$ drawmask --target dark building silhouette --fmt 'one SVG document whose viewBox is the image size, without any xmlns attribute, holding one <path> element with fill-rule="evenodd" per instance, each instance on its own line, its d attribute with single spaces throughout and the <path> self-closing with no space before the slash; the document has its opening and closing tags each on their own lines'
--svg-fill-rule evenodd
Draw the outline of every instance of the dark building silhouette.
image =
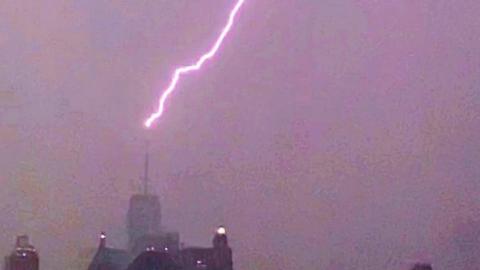
<svg viewBox="0 0 480 270">
<path fill-rule="evenodd" d="M 414 265 L 411 269 L 412 270 L 433 270 L 432 266 L 429 264 L 422 263 L 418 263 Z"/>
<path fill-rule="evenodd" d="M 179 234 L 175 232 L 164 232 L 166 233 L 152 234 L 147 234 L 142 236 L 135 240 L 133 246 L 130 250 L 131 254 L 137 255 L 148 249 L 159 251 L 163 251 L 173 255 L 177 255 L 179 251 Z"/>
<path fill-rule="evenodd" d="M 233 270 L 232 251 L 228 244 L 228 239 L 226 233 L 226 229 L 221 225 L 214 236 L 212 243 L 213 247 L 209 248 L 201 247 L 189 247 L 181 250 L 181 258 L 183 269 L 196 269 L 219 270 Z"/>
<path fill-rule="evenodd" d="M 221 225 L 217 230 L 217 231 L 213 239 L 213 246 L 212 250 L 213 256 L 213 264 L 211 269 L 220 270 L 233 270 L 233 265 L 232 250 L 228 244 L 228 238 L 226 233 L 226 229 Z"/>
<path fill-rule="evenodd" d="M 148 250 L 141 253 L 129 266 L 126 270 L 174 270 L 181 269 L 181 266 L 176 263 L 173 258 L 169 253 L 152 250 Z"/>
<path fill-rule="evenodd" d="M 99 247 L 87 270 L 133 270 L 137 269 L 148 270 L 176 269 L 183 270 L 197 269 L 214 270 L 233 270 L 232 261 L 232 251 L 228 244 L 226 229 L 222 226 L 217 229 L 212 241 L 212 247 L 180 247 L 180 237 L 178 232 L 170 232 L 163 229 L 161 225 L 161 207 L 159 197 L 149 193 L 148 187 L 149 179 L 148 171 L 149 163 L 148 151 L 145 157 L 145 169 L 143 179 L 143 193 L 133 195 L 130 200 L 126 223 L 128 238 L 128 246 L 126 250 L 115 249 L 107 247 L 105 234 L 101 234 Z"/>
<path fill-rule="evenodd" d="M 125 270 L 131 260 L 130 254 L 124 250 L 111 248 L 107 247 L 106 237 L 106 233 L 101 233 L 99 245 L 97 251 L 94 256 L 87 270 Z"/>
<path fill-rule="evenodd" d="M 210 270 L 233 270 L 232 255 L 232 251 L 228 244 L 228 240 L 225 228 L 221 226 L 217 230 L 213 238 L 212 247 L 190 247 L 182 248 L 174 252 L 164 248 L 157 248 L 153 245 L 146 248 L 137 255 L 132 256 L 132 254 L 125 250 L 111 248 L 106 246 L 106 236 L 103 232 L 100 236 L 100 241 L 98 249 L 91 262 L 87 270 L 132 270 L 136 269 L 149 270 L 175 269 L 182 270 L 193 270 L 197 269 Z"/>
<path fill-rule="evenodd" d="M 27 235 L 23 235 L 17 237 L 15 248 L 11 254 L 5 258 L 5 270 L 39 270 L 39 257 L 37 252 L 33 245 L 29 244 L 29 239 Z"/>
</svg>

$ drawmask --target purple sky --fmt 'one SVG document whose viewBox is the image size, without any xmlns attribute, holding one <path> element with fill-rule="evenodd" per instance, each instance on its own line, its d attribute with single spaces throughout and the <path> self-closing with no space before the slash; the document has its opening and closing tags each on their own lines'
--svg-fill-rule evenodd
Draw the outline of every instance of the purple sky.
<svg viewBox="0 0 480 270">
<path fill-rule="evenodd" d="M 168 103 L 168 111 L 152 131 L 143 131 L 142 122 L 155 107 L 157 99 L 175 65 L 189 63 L 210 46 L 224 22 L 232 0 L 119 1 L 1 0 L 0 5 L 0 239 L 0 255 L 10 252 L 16 234 L 28 233 L 42 255 L 42 269 L 74 269 L 78 250 L 96 246 L 98 231 L 107 230 L 114 246 L 121 247 L 125 244 L 125 215 L 129 197 L 138 187 L 145 138 L 151 139 L 154 189 L 162 198 L 165 227 L 178 230 L 186 244 L 209 245 L 214 228 L 221 223 L 228 227 L 237 270 L 346 269 L 349 264 L 358 269 L 403 269 L 414 260 L 433 261 L 437 269 L 472 269 L 470 263 L 478 266 L 479 242 L 471 252 L 465 239 L 480 239 L 480 1 L 471 0 L 377 1 L 367 0 L 247 0 L 235 26 L 215 61 L 207 63 L 202 72 L 186 77 Z"/>
</svg>

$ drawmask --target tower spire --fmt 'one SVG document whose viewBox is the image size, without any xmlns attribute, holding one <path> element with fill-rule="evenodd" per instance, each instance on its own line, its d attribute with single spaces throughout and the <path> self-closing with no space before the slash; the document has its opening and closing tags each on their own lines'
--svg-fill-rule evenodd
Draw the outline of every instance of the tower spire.
<svg viewBox="0 0 480 270">
<path fill-rule="evenodd" d="M 147 141 L 146 144 L 146 148 L 144 166 L 144 175 L 142 181 L 143 179 L 143 192 L 146 196 L 148 193 L 149 175 L 149 141 Z"/>
</svg>

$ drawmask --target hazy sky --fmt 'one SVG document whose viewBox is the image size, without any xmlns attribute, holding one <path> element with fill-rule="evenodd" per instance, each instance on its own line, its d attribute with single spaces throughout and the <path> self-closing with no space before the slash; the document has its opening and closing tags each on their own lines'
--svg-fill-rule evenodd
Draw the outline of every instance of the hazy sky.
<svg viewBox="0 0 480 270">
<path fill-rule="evenodd" d="M 122 248 L 125 243 L 125 217 L 129 196 L 138 189 L 145 139 L 151 139 L 154 189 L 162 198 L 164 226 L 179 231 L 184 242 L 193 245 L 209 245 L 216 225 L 227 225 L 237 270 L 334 269 L 402 269 L 415 260 L 433 261 L 436 269 L 470 269 L 479 263 L 480 213 L 480 2 L 475 0 L 374 1 L 365 0 L 247 0 L 218 57 L 200 72 L 185 78 L 167 104 L 168 110 L 152 131 L 142 129 L 144 119 L 151 112 L 175 65 L 188 63 L 212 44 L 233 0 L 117 1 L 93 0 L 1 0 L 0 11 L 0 256 L 11 251 L 15 235 L 27 232 L 40 252 L 42 269 L 73 269 L 79 249 L 97 246 L 98 231 L 108 231 L 110 244 Z"/>
</svg>

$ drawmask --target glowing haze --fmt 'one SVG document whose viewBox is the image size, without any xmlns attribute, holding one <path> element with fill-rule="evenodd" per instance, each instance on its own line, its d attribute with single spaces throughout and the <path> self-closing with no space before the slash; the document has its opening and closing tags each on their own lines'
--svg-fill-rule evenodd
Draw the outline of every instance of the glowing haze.
<svg viewBox="0 0 480 270">
<path fill-rule="evenodd" d="M 152 113 L 148 119 L 144 123 L 147 128 L 151 127 L 155 120 L 161 117 L 164 111 L 165 105 L 166 100 L 175 89 L 182 75 L 201 69 L 202 65 L 208 60 L 214 57 L 217 52 L 221 46 L 225 38 L 230 31 L 234 23 L 236 15 L 239 11 L 245 0 L 238 0 L 237 2 L 231 11 L 227 22 L 216 41 L 209 51 L 202 55 L 194 64 L 186 66 L 181 66 L 175 70 L 168 86 L 164 91 L 159 100 L 158 108 L 156 112 Z"/>
</svg>

